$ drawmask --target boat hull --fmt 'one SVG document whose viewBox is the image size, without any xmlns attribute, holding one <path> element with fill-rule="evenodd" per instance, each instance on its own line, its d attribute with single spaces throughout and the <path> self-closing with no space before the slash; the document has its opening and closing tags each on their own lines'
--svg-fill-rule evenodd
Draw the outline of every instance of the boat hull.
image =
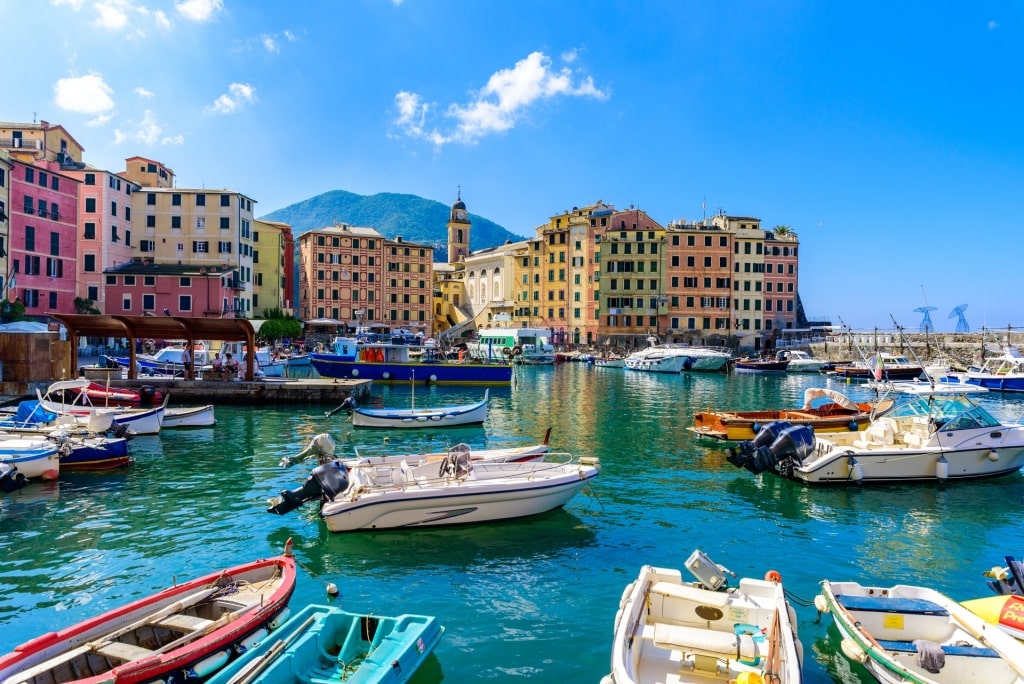
<svg viewBox="0 0 1024 684">
<path fill-rule="evenodd" d="M 15 437 L 0 441 L 0 462 L 15 467 L 20 474 L 29 479 L 56 480 L 59 474 L 60 459 L 57 445 L 46 438 Z"/>
<path fill-rule="evenodd" d="M 139 684 L 159 679 L 186 678 L 203 664 L 219 661 L 222 653 L 233 653 L 236 645 L 270 625 L 286 607 L 295 587 L 296 567 L 289 550 L 284 555 L 256 561 L 220 571 L 183 583 L 67 628 L 46 634 L 25 643 L 0 659 L 0 681 L 36 684 L 54 680 L 82 684 Z M 163 633 L 163 646 L 143 642 L 146 634 L 154 635 Z M 95 668 L 95 674 L 84 676 L 73 673 L 75 668 Z"/>
<path fill-rule="evenodd" d="M 377 487 L 353 495 L 355 487 L 339 497 L 322 505 L 320 514 L 331 532 L 346 532 L 361 530 L 430 527 L 469 524 L 525 517 L 549 511 L 563 506 L 600 471 L 595 465 L 567 467 L 546 463 L 488 463 L 474 463 L 473 469 L 478 479 L 450 478 L 425 480 L 413 477 L 397 486 Z M 435 469 L 434 464 L 425 464 L 425 468 Z"/>
<path fill-rule="evenodd" d="M 61 469 L 67 471 L 95 471 L 110 470 L 125 467 L 132 464 L 133 460 L 130 453 L 127 438 L 78 438 L 70 437 L 59 448 Z"/>
<path fill-rule="evenodd" d="M 837 447 L 793 470 L 791 478 L 811 485 L 917 483 L 936 483 L 948 481 L 961 481 L 1001 477 L 1019 471 L 1024 464 L 1024 446 L 984 446 L 976 448 L 951 449 L 938 447 L 930 447 L 911 450 L 894 448 L 856 449 Z M 818 439 L 819 445 L 827 450 L 828 438 Z"/>
<path fill-rule="evenodd" d="M 700 436 L 723 441 L 741 441 L 754 439 L 761 426 L 773 421 L 782 420 L 795 425 L 811 425 L 817 433 L 855 432 L 864 430 L 870 423 L 870 413 L 866 411 L 841 415 L 821 416 L 797 409 L 789 410 L 774 410 L 739 412 L 697 412 L 694 417 L 694 425 L 689 429 Z"/>
<path fill-rule="evenodd" d="M 289 618 L 287 622 L 273 632 L 271 638 L 265 639 L 206 681 L 206 684 L 231 684 L 245 679 L 253 683 L 294 682 L 308 682 L 320 677 L 331 681 L 372 682 L 380 684 L 395 684 L 408 681 L 441 641 L 445 630 L 434 617 L 406 614 L 395 617 L 351 613 L 334 606 L 312 604 L 304 607 Z M 325 654 L 331 654 L 331 659 L 325 659 Z"/>
<path fill-rule="evenodd" d="M 442 385 L 500 385 L 511 384 L 513 369 L 511 365 L 478 363 L 440 363 L 420 362 L 398 363 L 346 360 L 336 354 L 310 353 L 310 359 L 314 368 L 322 377 L 367 380 L 397 384 L 411 384 L 415 382 Z"/>
<path fill-rule="evenodd" d="M 485 421 L 487 412 L 487 401 L 485 400 L 476 404 L 428 409 L 354 409 L 352 413 L 352 425 L 358 427 L 388 429 L 422 429 L 433 428 L 442 429 L 452 427 L 478 425 Z"/>
<path fill-rule="evenodd" d="M 208 427 L 216 424 L 214 404 L 197 407 L 169 408 L 165 410 L 161 429 L 191 427 Z"/>
<path fill-rule="evenodd" d="M 995 375 L 983 373 L 968 373 L 966 382 L 970 384 L 979 386 L 991 391 L 1006 392 L 1024 392 L 1024 374 L 1017 374 Z"/>
<path fill-rule="evenodd" d="M 636 579 L 624 591 L 615 617 L 610 674 L 601 680 L 602 684 L 642 684 L 672 681 L 682 684 L 712 682 L 771 681 L 781 684 L 799 684 L 801 676 L 802 647 L 797 637 L 795 614 L 786 602 L 782 585 L 778 582 L 745 578 L 740 581 L 738 591 L 712 591 L 694 583 L 683 582 L 678 570 L 644 565 Z M 777 664 L 771 664 L 768 655 L 773 637 L 779 658 Z M 772 623 L 777 614 L 778 624 Z"/>
<path fill-rule="evenodd" d="M 861 663 L 880 682 L 891 684 L 914 682 L 925 684 L 959 684 L 963 682 L 1021 682 L 1024 678 L 1021 669 L 1024 658 L 1024 645 L 1009 635 L 988 626 L 982 619 L 938 592 L 927 588 L 904 585 L 889 587 L 866 587 L 854 582 L 830 582 L 822 581 L 819 609 L 830 613 L 843 642 L 842 650 L 846 657 Z M 927 668 L 926 651 L 919 654 L 916 642 L 926 642 L 934 660 L 941 650 L 941 667 Z"/>
</svg>

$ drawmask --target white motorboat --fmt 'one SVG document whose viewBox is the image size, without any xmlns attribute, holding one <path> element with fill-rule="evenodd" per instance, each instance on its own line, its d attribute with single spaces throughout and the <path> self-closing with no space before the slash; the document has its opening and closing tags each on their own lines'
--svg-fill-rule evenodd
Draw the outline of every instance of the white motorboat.
<svg viewBox="0 0 1024 684">
<path fill-rule="evenodd" d="M 648 338 L 649 347 L 629 354 L 625 360 L 626 368 L 640 371 L 670 373 L 678 373 L 684 370 L 703 371 L 713 371 L 723 369 L 732 357 L 729 350 L 676 344 L 660 344 L 654 336 Z"/>
<path fill-rule="evenodd" d="M 958 684 L 972 682 L 1024 684 L 1024 644 L 941 593 L 932 589 L 907 585 L 884 587 L 863 586 L 855 582 L 824 582 L 815 604 L 820 613 L 830 613 L 842 638 L 841 650 L 847 658 L 864 666 L 874 678 L 885 684 Z"/>
<path fill-rule="evenodd" d="M 781 684 L 801 683 L 802 646 L 798 638 L 795 613 L 787 601 L 779 574 L 770 570 L 764 579 L 742 578 L 737 587 L 728 587 L 727 575 L 733 574 L 696 550 L 684 564 L 699 581 L 683 581 L 680 571 L 644 565 L 638 576 L 624 591 L 615 617 L 610 674 L 601 679 L 601 684 L 647 684 L 657 682 L 700 683 L 777 682 Z"/>
<path fill-rule="evenodd" d="M 79 424 L 87 427 L 94 426 L 106 416 L 110 417 L 114 423 L 124 426 L 130 434 L 138 435 L 157 434 L 160 430 L 169 396 L 165 393 L 163 403 L 158 406 L 139 408 L 107 406 L 94 406 L 86 392 L 73 390 L 90 385 L 90 381 L 83 378 L 54 382 L 47 389 L 45 395 L 36 390 L 40 406 L 49 411 L 60 414 L 69 414 L 75 417 Z M 66 399 L 71 396 L 71 400 Z"/>
<path fill-rule="evenodd" d="M 838 432 L 817 436 L 809 426 L 793 426 L 783 420 L 764 425 L 756 437 L 729 450 L 728 462 L 756 473 L 772 471 L 782 476 L 809 484 L 841 484 L 915 482 L 940 482 L 998 477 L 1016 472 L 1024 465 L 1024 425 L 1005 425 L 963 394 L 936 394 L 908 395 L 883 414 L 875 416 L 866 430 L 859 432 Z"/>
<path fill-rule="evenodd" d="M 990 390 L 1004 392 L 1024 392 L 1024 356 L 1016 346 L 1005 345 L 1000 354 L 986 358 L 981 367 L 971 367 L 964 375 L 965 382 L 983 387 Z"/>
<path fill-rule="evenodd" d="M 777 351 L 776 358 L 782 361 L 787 361 L 788 365 L 785 370 L 790 373 L 801 372 L 807 372 L 814 373 L 821 372 L 827 364 L 827 361 L 816 359 L 806 352 L 801 350 L 793 349 Z"/>
<path fill-rule="evenodd" d="M 469 404 L 419 408 L 415 406 L 414 393 L 411 407 L 407 409 L 373 408 L 361 408 L 356 405 L 351 396 L 345 402 L 351 402 L 351 417 L 353 426 L 358 427 L 399 429 L 446 428 L 481 424 L 486 420 L 489 389 L 487 389 L 482 401 Z"/>
<path fill-rule="evenodd" d="M 190 407 L 166 407 L 164 414 L 161 429 L 189 427 L 208 427 L 216 424 L 214 404 Z"/>
<path fill-rule="evenodd" d="M 429 461 L 415 465 L 407 463 L 357 464 L 349 468 L 337 459 L 317 466 L 303 485 L 293 490 L 282 491 L 280 497 L 270 502 L 269 512 L 283 514 L 291 511 L 308 501 L 321 500 L 320 515 L 331 532 L 440 526 L 487 522 L 535 515 L 561 507 L 599 474 L 599 462 L 592 458 L 572 459 L 570 455 L 549 453 L 545 461 L 513 462 L 473 461 L 468 451 L 454 451 L 440 463 Z"/>
</svg>

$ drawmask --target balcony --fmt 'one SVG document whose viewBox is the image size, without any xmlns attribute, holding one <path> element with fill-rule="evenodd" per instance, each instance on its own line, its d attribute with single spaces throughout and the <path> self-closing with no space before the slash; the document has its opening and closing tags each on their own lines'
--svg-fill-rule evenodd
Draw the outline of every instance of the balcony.
<svg viewBox="0 0 1024 684">
<path fill-rule="evenodd" d="M 30 140 L 22 138 L 0 138 L 0 149 L 20 149 L 41 151 L 43 148 L 43 142 L 41 139 L 37 140 Z"/>
</svg>

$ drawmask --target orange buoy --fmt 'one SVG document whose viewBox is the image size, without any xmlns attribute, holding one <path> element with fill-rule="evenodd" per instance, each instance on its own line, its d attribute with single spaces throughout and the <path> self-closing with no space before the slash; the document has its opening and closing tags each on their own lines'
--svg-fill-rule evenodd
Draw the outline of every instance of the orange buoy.
<svg viewBox="0 0 1024 684">
<path fill-rule="evenodd" d="M 765 575 L 764 580 L 770 582 L 779 583 L 783 582 L 780 573 L 774 570 L 769 570 Z"/>
</svg>

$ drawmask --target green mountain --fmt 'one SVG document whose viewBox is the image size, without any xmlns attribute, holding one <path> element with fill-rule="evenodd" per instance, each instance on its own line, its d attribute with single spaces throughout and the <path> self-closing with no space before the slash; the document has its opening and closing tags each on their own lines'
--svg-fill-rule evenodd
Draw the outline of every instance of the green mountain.
<svg viewBox="0 0 1024 684">
<path fill-rule="evenodd" d="M 402 237 L 406 241 L 435 247 L 434 262 L 447 261 L 447 223 L 450 213 L 450 205 L 408 194 L 386 193 L 364 196 L 340 190 L 333 190 L 269 213 L 261 218 L 290 224 L 295 238 L 310 230 L 332 226 L 338 223 L 374 228 L 388 238 Z M 503 244 L 507 241 L 520 241 L 524 238 L 481 216 L 470 214 L 472 226 L 471 247 L 473 251 Z"/>
</svg>

